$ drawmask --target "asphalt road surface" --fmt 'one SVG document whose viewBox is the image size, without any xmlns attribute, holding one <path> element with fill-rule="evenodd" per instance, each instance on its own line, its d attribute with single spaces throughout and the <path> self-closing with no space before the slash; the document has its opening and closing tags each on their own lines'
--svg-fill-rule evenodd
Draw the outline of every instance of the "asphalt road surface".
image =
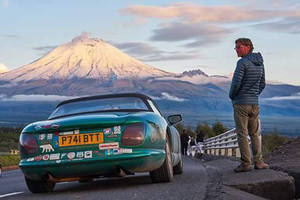
<svg viewBox="0 0 300 200">
<path fill-rule="evenodd" d="M 204 166 L 201 160 L 184 157 L 184 172 L 180 175 L 175 175 L 173 181 L 169 183 L 152 184 L 148 173 L 142 173 L 132 176 L 128 176 L 121 178 L 100 178 L 90 183 L 67 182 L 57 183 L 53 193 L 35 194 L 28 191 L 21 170 L 6 171 L 0 179 L 0 200 L 5 199 L 13 199 L 32 200 L 39 199 L 46 200 L 50 199 L 65 200 L 78 200 L 103 199 L 107 200 L 111 199 L 115 200 L 134 199 L 140 200 L 145 199 L 149 200 L 152 199 L 158 200 L 159 199 L 167 200 L 186 199 L 191 200 L 195 199 L 199 200 L 204 199 L 222 199 L 222 194 L 220 181 L 220 177 L 215 169 L 209 168 Z"/>
</svg>

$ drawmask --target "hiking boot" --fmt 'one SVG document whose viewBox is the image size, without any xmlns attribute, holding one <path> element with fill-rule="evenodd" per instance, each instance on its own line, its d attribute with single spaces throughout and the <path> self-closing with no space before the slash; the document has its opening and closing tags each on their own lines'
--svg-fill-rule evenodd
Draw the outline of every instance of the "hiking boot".
<svg viewBox="0 0 300 200">
<path fill-rule="evenodd" d="M 251 165 L 249 164 L 240 164 L 239 166 L 234 169 L 234 171 L 238 173 L 239 172 L 247 172 L 252 170 L 251 167 Z"/>
<path fill-rule="evenodd" d="M 258 169 L 268 169 L 269 167 L 270 166 L 262 161 L 255 163 L 255 167 L 253 168 Z"/>
</svg>

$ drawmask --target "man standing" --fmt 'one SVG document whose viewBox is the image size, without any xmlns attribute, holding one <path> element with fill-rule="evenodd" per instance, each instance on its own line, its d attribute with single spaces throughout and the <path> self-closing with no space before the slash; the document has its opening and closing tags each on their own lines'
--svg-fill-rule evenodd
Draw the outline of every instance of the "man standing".
<svg viewBox="0 0 300 200">
<path fill-rule="evenodd" d="M 181 144 L 181 151 L 182 155 L 186 155 L 188 144 L 189 137 L 187 133 L 187 130 L 185 129 L 183 129 L 183 131 L 181 135 L 180 134 Z"/>
<path fill-rule="evenodd" d="M 265 75 L 262 55 L 259 53 L 252 53 L 254 47 L 250 39 L 246 38 L 240 38 L 235 41 L 235 48 L 238 57 L 242 57 L 237 63 L 232 82 L 229 95 L 232 101 L 234 110 L 234 117 L 237 133 L 238 142 L 241 155 L 241 164 L 233 171 L 238 172 L 246 172 L 251 170 L 251 156 L 248 141 L 248 134 L 250 135 L 252 146 L 253 157 L 255 169 L 267 169 L 268 165 L 263 162 L 261 147 L 261 143 L 259 137 L 259 119 L 258 117 L 259 113 L 258 98 L 265 87 Z"/>
</svg>

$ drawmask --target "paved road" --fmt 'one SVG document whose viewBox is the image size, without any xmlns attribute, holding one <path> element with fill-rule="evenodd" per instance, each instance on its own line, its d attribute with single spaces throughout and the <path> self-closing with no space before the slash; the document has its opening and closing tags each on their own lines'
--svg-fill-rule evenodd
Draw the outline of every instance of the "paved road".
<svg viewBox="0 0 300 200">
<path fill-rule="evenodd" d="M 199 200 L 204 199 L 221 199 L 221 194 L 219 180 L 217 172 L 213 169 L 204 167 L 201 161 L 196 159 L 184 158 L 184 173 L 181 175 L 176 175 L 171 183 L 152 184 L 148 173 L 138 174 L 134 176 L 128 176 L 121 178 L 97 179 L 91 183 L 80 183 L 76 182 L 64 183 L 58 183 L 55 188 L 54 192 L 43 194 L 31 194 L 26 187 L 22 172 L 18 170 L 4 172 L 3 176 L 0 180 L 0 199 L 20 199 L 24 200 L 28 199 L 32 200 L 39 199 L 48 200 L 52 199 L 65 200 L 70 199 L 74 200 L 83 199 L 103 199 L 107 200 L 112 199 L 116 200 L 119 199 L 136 199 L 140 200 L 145 199 L 162 199 L 167 200 L 186 199 L 190 200 L 195 199 Z"/>
</svg>

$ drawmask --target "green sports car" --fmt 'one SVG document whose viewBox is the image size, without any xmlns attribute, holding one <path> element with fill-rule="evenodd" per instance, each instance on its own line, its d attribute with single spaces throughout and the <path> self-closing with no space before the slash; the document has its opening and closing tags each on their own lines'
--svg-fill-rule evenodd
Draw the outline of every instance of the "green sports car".
<svg viewBox="0 0 300 200">
<path fill-rule="evenodd" d="M 119 94 L 85 97 L 68 100 L 60 103 L 46 121 L 35 122 L 25 127 L 21 133 L 19 145 L 21 160 L 19 165 L 24 175 L 28 189 L 33 193 L 48 192 L 53 190 L 56 182 L 75 181 L 83 182 L 99 177 L 125 176 L 140 172 L 149 172 L 152 182 L 168 182 L 172 180 L 173 174 L 181 174 L 183 169 L 179 132 L 172 126 L 182 120 L 181 115 L 172 115 L 164 118 L 155 102 L 149 97 L 142 94 L 130 93 L 128 94 Z"/>
</svg>

